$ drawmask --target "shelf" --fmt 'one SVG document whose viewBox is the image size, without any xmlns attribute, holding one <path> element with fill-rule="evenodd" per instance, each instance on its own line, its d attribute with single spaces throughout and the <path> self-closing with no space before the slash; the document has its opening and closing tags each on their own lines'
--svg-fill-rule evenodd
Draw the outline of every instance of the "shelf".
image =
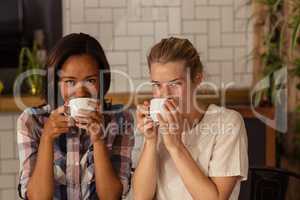
<svg viewBox="0 0 300 200">
<path fill-rule="evenodd" d="M 25 107 L 29 107 L 38 106 L 44 104 L 44 100 L 38 96 L 23 96 L 19 98 L 11 96 L 0 96 L 0 112 L 21 112 Z M 119 93 L 111 93 L 107 94 L 106 98 L 112 100 L 112 104 L 129 104 L 131 107 L 141 103 L 145 100 L 148 100 L 152 98 L 151 92 L 136 94 L 128 92 L 121 92 Z M 227 100 L 223 103 L 226 105 L 250 105 L 249 94 L 249 89 L 231 89 L 226 92 L 224 100 Z M 220 91 L 216 94 L 211 91 L 201 91 L 201 93 L 197 94 L 197 101 L 204 103 L 222 104 L 222 96 Z M 17 103 L 19 99 L 26 106 L 20 108 Z"/>
<path fill-rule="evenodd" d="M 6 96 L 0 96 L 0 112 L 20 112 L 25 109 L 24 108 L 17 106 L 20 105 L 16 102 L 20 102 L 23 104 L 27 107 L 31 107 L 40 105 L 44 103 L 43 99 L 41 97 L 37 96 L 24 96 L 20 97 Z"/>
</svg>

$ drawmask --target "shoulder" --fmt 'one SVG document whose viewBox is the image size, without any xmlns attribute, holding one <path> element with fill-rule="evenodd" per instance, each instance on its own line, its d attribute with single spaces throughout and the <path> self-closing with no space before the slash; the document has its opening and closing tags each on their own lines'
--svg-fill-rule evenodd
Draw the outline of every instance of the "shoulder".
<svg viewBox="0 0 300 200">
<path fill-rule="evenodd" d="M 231 123 L 241 123 L 243 122 L 243 118 L 240 113 L 235 110 L 224 107 L 218 106 L 214 104 L 212 104 L 209 107 L 208 111 L 207 109 L 207 116 L 208 116 L 206 121 L 209 122 L 214 122 Z"/>
<path fill-rule="evenodd" d="M 208 109 L 205 118 L 205 122 L 204 124 L 209 127 L 209 129 L 213 131 L 213 133 L 217 134 L 230 133 L 228 132 L 235 133 L 239 133 L 241 129 L 244 130 L 244 122 L 243 118 L 240 113 L 232 109 L 211 104 Z"/>
<path fill-rule="evenodd" d="M 45 120 L 49 115 L 50 111 L 48 104 L 43 106 L 37 107 L 30 107 L 25 109 L 20 115 L 17 120 L 17 128 L 18 132 L 24 132 L 24 130 L 32 130 L 36 128 L 42 127 Z"/>
<path fill-rule="evenodd" d="M 49 116 L 50 110 L 50 106 L 48 105 L 42 105 L 44 106 L 36 107 L 30 107 L 25 109 L 20 115 L 18 119 L 22 121 L 25 121 L 30 120 L 36 118 Z"/>
</svg>

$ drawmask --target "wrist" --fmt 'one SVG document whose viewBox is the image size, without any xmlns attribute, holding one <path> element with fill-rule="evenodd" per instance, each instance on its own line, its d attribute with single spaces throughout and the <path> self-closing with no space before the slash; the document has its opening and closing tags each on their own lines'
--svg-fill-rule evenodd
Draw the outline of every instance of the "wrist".
<svg viewBox="0 0 300 200">
<path fill-rule="evenodd" d="M 175 154 L 174 155 L 184 151 L 186 148 L 182 141 L 178 141 L 178 143 L 171 145 L 166 145 L 166 147 L 167 151 L 171 154 Z"/>
<path fill-rule="evenodd" d="M 101 146 L 101 147 L 105 146 L 105 145 L 102 139 L 99 138 L 99 139 L 93 141 L 92 144 L 94 146 Z"/>
<path fill-rule="evenodd" d="M 41 135 L 41 142 L 44 142 L 48 144 L 53 144 L 54 140 L 54 139 L 50 134 L 44 133 Z"/>
<path fill-rule="evenodd" d="M 157 143 L 157 139 L 156 138 L 153 138 L 149 139 L 145 139 L 145 144 L 143 145 L 152 146 L 156 147 Z"/>
</svg>

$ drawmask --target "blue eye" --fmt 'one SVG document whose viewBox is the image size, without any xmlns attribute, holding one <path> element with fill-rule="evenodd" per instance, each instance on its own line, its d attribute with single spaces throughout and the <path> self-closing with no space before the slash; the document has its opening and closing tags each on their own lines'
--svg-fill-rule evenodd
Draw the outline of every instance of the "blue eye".
<svg viewBox="0 0 300 200">
<path fill-rule="evenodd" d="M 177 87 L 182 84 L 179 82 L 175 82 L 173 83 L 167 84 L 171 87 Z"/>
<path fill-rule="evenodd" d="M 152 87 L 159 87 L 161 86 L 157 83 L 152 83 Z"/>
</svg>

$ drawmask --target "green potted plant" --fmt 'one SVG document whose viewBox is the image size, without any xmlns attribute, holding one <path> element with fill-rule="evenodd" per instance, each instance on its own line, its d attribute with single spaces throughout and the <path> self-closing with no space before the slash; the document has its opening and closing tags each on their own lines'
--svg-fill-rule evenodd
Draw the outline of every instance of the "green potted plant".
<svg viewBox="0 0 300 200">
<path fill-rule="evenodd" d="M 282 15 L 283 0 L 255 0 L 251 3 L 258 3 L 265 7 L 263 27 L 264 38 L 263 39 L 263 48 L 257 52 L 255 56 L 259 58 L 261 61 L 263 69 L 260 75 L 262 81 L 263 78 L 265 80 L 257 83 L 258 84 L 264 84 L 269 86 L 267 87 L 261 87 L 265 89 L 262 89 L 254 93 L 254 106 L 274 106 L 278 92 L 281 89 L 282 85 L 275 85 L 276 80 L 275 73 L 282 68 L 285 67 L 285 59 L 283 55 L 283 50 L 282 46 L 284 42 L 284 31 L 286 28 L 286 24 L 283 16 Z M 252 17 L 262 17 L 260 16 L 255 16 L 256 12 Z"/>
<path fill-rule="evenodd" d="M 17 75 L 19 75 L 24 72 L 30 70 L 31 70 L 32 74 L 28 76 L 25 80 L 26 87 L 27 91 L 25 91 L 31 95 L 37 95 L 41 94 L 42 90 L 42 76 L 38 74 L 35 74 L 36 70 L 43 69 L 44 65 L 42 61 L 40 59 L 38 55 L 38 47 L 35 41 L 31 49 L 27 47 L 23 47 L 20 52 L 19 57 L 19 66 L 17 71 Z"/>
<path fill-rule="evenodd" d="M 290 52 L 291 58 L 293 59 L 292 63 L 293 67 L 294 68 L 290 71 L 293 76 L 296 77 L 297 81 L 296 87 L 299 92 L 300 90 L 300 56 L 299 52 L 300 34 L 300 1 L 298 0 L 292 0 L 291 2 L 292 10 L 292 14 L 290 15 L 289 28 L 291 29 Z M 293 148 L 292 155 L 296 160 L 300 161 L 300 105 L 298 105 L 295 110 L 293 117 L 294 117 L 293 121 L 295 121 L 293 129 Z"/>
<path fill-rule="evenodd" d="M 2 81 L 0 79 L 0 95 L 4 89 L 4 85 Z"/>
</svg>

